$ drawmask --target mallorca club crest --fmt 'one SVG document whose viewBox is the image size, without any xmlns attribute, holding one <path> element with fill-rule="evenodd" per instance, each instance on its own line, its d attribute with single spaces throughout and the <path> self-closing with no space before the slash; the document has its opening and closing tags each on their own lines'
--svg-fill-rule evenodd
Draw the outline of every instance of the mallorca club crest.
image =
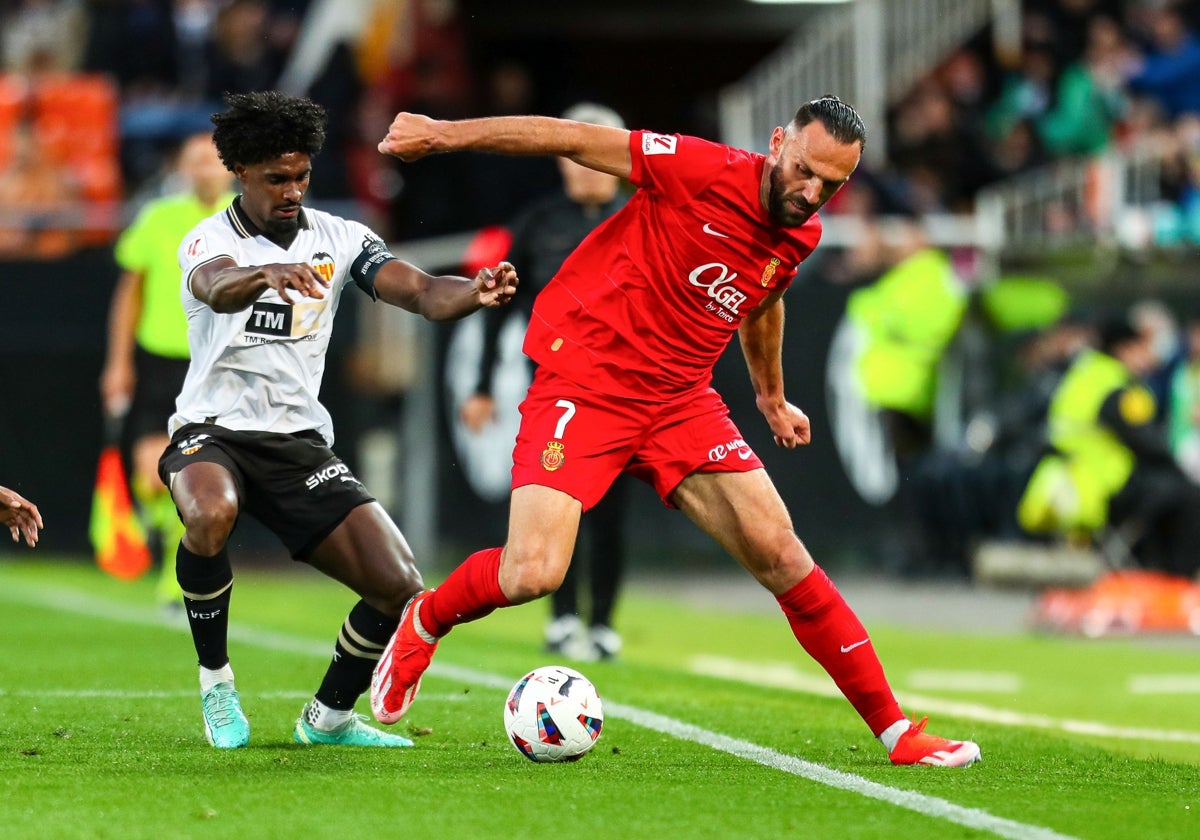
<svg viewBox="0 0 1200 840">
<path fill-rule="evenodd" d="M 761 276 L 760 281 L 762 287 L 767 287 L 774 276 L 777 269 L 781 262 L 780 258 L 772 257 L 764 269 Z"/>
<path fill-rule="evenodd" d="M 564 445 L 561 441 L 553 440 L 547 443 L 547 447 L 543 452 L 541 456 L 541 463 L 544 469 L 550 472 L 557 471 L 563 464 L 565 459 L 564 450 Z"/>
</svg>

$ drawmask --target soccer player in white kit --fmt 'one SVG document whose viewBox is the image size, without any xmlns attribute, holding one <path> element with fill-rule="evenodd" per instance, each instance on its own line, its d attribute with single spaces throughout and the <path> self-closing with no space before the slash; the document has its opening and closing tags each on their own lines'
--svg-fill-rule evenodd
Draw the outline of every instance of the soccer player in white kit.
<svg viewBox="0 0 1200 840">
<path fill-rule="evenodd" d="M 333 452 L 331 417 L 317 399 L 341 291 L 352 283 L 370 296 L 432 320 L 449 320 L 510 301 L 518 281 L 511 263 L 480 271 L 474 279 L 430 275 L 394 257 L 369 227 L 302 206 L 314 157 L 324 142 L 325 111 L 312 101 L 270 91 L 226 96 L 227 111 L 213 115 L 214 141 L 223 162 L 236 175 L 241 193 L 228 208 L 198 224 L 182 241 L 179 251 L 191 362 L 169 429 L 172 439 L 158 465 L 186 529 L 177 557 L 177 573 L 200 666 L 200 686 L 206 737 L 217 748 L 243 747 L 250 739 L 226 648 L 233 573 L 225 544 L 241 512 L 249 512 L 280 537 L 293 556 L 341 582 L 361 597 L 344 622 L 322 684 L 295 724 L 297 743 L 411 747 L 411 740 L 369 727 L 353 709 L 408 600 L 424 586 L 407 542 L 387 514 Z"/>
</svg>

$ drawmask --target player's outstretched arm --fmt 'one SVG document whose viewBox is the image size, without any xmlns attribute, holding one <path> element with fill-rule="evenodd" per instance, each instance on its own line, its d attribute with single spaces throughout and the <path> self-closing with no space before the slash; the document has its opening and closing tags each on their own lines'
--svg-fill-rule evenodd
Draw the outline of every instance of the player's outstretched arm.
<svg viewBox="0 0 1200 840">
<path fill-rule="evenodd" d="M 375 292 L 381 300 L 434 321 L 453 320 L 463 317 L 481 308 L 497 307 L 508 303 L 517 290 L 518 280 L 516 271 L 511 263 L 502 262 L 493 268 L 482 268 L 473 279 L 451 275 L 433 276 L 402 260 L 390 260 L 379 269 L 374 279 Z"/>
<path fill-rule="evenodd" d="M 22 536 L 29 547 L 36 546 L 40 529 L 44 527 L 41 515 L 37 507 L 19 494 L 0 485 L 0 523 L 9 529 L 14 542 L 19 542 Z"/>
<path fill-rule="evenodd" d="M 808 443 L 812 437 L 809 419 L 804 412 L 787 401 L 784 396 L 782 361 L 782 342 L 784 315 L 781 290 L 769 296 L 744 319 L 739 327 L 739 338 L 756 396 L 756 404 L 771 428 L 777 445 L 790 449 Z"/>
<path fill-rule="evenodd" d="M 469 150 L 510 155 L 554 155 L 568 158 L 583 166 L 627 179 L 632 169 L 628 130 L 542 116 L 506 116 L 454 121 L 436 120 L 423 115 L 401 112 L 394 119 L 385 138 L 378 144 L 378 150 L 409 162 L 437 153 Z"/>
<path fill-rule="evenodd" d="M 286 302 L 294 303 L 301 298 L 323 299 L 330 281 L 321 276 L 310 264 L 302 263 L 241 267 L 231 258 L 224 257 L 215 259 L 196 268 L 188 281 L 192 294 L 217 312 L 227 313 L 245 310 L 268 289 L 275 289 Z"/>
</svg>

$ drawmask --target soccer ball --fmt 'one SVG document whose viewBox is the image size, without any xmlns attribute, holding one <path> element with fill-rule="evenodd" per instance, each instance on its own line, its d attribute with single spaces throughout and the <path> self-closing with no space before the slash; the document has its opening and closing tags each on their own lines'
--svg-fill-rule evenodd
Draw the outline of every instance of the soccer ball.
<svg viewBox="0 0 1200 840">
<path fill-rule="evenodd" d="M 516 683 L 507 697 L 504 707 L 504 724 L 510 740 L 521 754 L 535 762 L 576 761 L 592 748 L 601 732 L 603 717 L 601 700 L 593 684 L 579 672 L 563 666 L 544 666 L 531 671 Z"/>
</svg>

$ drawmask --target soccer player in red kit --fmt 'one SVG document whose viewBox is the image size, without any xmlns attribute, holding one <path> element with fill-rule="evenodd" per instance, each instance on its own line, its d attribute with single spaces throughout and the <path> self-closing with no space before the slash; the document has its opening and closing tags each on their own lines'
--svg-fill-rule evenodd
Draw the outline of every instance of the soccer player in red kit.
<svg viewBox="0 0 1200 840">
<path fill-rule="evenodd" d="M 711 382 L 713 365 L 737 332 L 760 409 L 780 446 L 791 449 L 810 440 L 809 418 L 785 399 L 782 366 L 783 294 L 822 234 L 817 210 L 845 184 L 859 163 L 866 130 L 856 111 L 836 97 L 826 96 L 804 104 L 787 126 L 774 128 L 766 156 L 691 137 L 634 131 L 537 116 L 440 121 L 409 113 L 398 114 L 378 149 L 408 162 L 435 153 L 467 150 L 516 155 L 551 154 L 630 180 L 638 189 L 626 206 L 585 238 L 536 300 L 523 349 L 539 366 L 524 402 L 515 450 L 507 545 L 473 553 L 438 587 L 415 595 L 373 674 L 370 704 L 377 720 L 392 724 L 408 711 L 440 638 L 454 626 L 545 595 L 558 587 L 570 561 L 582 511 L 596 504 L 619 473 L 627 471 L 653 486 L 667 505 L 677 507 L 712 537 L 776 597 L 797 641 L 824 667 L 897 764 L 969 765 L 981 756 L 977 744 L 933 736 L 904 717 L 864 627 L 794 532 L 789 513 L 759 459 L 743 439 Z"/>
</svg>

